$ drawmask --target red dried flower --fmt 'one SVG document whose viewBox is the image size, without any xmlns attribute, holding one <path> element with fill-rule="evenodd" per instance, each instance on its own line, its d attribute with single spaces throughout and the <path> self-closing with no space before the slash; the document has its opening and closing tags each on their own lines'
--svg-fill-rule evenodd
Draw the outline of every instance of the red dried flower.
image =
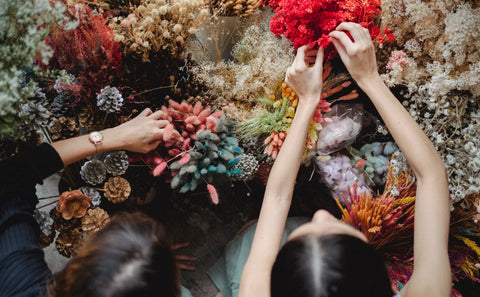
<svg viewBox="0 0 480 297">
<path fill-rule="evenodd" d="M 294 43 L 295 48 L 305 45 L 309 45 L 315 47 L 322 47 L 326 49 L 325 56 L 326 60 L 332 59 L 336 52 L 328 34 L 336 28 L 341 22 L 353 22 L 361 24 L 365 28 L 369 29 L 371 37 L 381 43 L 387 39 L 393 40 L 394 36 L 388 28 L 384 30 L 385 37 L 380 34 L 380 29 L 375 26 L 373 18 L 380 13 L 380 0 L 312 0 L 278 0 L 274 1 L 269 1 L 269 5 L 273 8 L 276 14 L 270 21 L 271 31 L 278 36 L 283 35 Z"/>
<path fill-rule="evenodd" d="M 60 213 L 65 220 L 69 220 L 73 218 L 73 217 L 77 218 L 81 218 L 85 215 L 87 210 L 90 205 L 91 199 L 90 197 L 85 195 L 79 190 L 72 191 L 66 191 L 62 193 L 59 200 L 56 205 L 56 210 Z"/>
</svg>

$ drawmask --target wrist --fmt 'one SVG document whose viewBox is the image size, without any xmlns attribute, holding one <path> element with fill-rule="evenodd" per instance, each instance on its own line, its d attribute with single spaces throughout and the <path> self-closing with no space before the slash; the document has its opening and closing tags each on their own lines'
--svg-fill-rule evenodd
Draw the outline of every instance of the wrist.
<svg viewBox="0 0 480 297">
<path fill-rule="evenodd" d="M 122 133 L 118 133 L 116 127 L 114 128 L 110 128 L 100 131 L 103 135 L 103 150 L 105 151 L 118 150 L 123 149 L 126 147 L 126 143 L 128 143 L 124 140 L 124 136 Z"/>
<path fill-rule="evenodd" d="M 356 81 L 357 85 L 367 94 L 373 90 L 375 90 L 379 88 L 380 87 L 385 86 L 383 80 L 379 74 L 375 73 L 374 75 L 369 76 L 365 76 L 357 80 Z"/>
</svg>

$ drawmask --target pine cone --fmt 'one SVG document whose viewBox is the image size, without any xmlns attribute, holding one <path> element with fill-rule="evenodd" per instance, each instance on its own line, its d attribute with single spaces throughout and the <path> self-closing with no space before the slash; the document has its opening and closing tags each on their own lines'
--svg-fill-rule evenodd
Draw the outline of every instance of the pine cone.
<svg viewBox="0 0 480 297">
<path fill-rule="evenodd" d="M 56 234 L 55 227 L 54 229 L 53 223 L 50 227 L 50 230 L 48 234 L 43 233 L 43 230 L 40 234 L 38 245 L 42 249 L 48 246 L 54 241 Z"/>
<path fill-rule="evenodd" d="M 104 210 L 98 207 L 96 207 L 96 208 L 88 210 L 86 215 L 82 218 L 82 230 L 89 235 L 90 235 L 96 232 L 102 228 L 110 221 L 110 217 L 108 213 Z"/>
<path fill-rule="evenodd" d="M 50 129 L 50 135 L 53 141 L 61 140 L 71 138 L 76 136 L 79 134 L 79 130 L 74 120 L 69 118 L 63 117 L 58 118 L 60 119 L 55 120 L 51 128 Z"/>
<path fill-rule="evenodd" d="M 84 241 L 82 232 L 79 228 L 71 230 L 66 230 L 60 233 L 55 241 L 55 245 L 58 252 L 62 255 L 67 258 L 76 256 L 79 249 L 82 245 Z"/>
<path fill-rule="evenodd" d="M 91 198 L 91 202 L 90 203 L 91 207 L 96 207 L 100 205 L 101 201 L 101 196 L 100 194 L 95 188 L 87 186 L 83 186 L 85 187 L 80 187 L 79 190 L 85 195 Z"/>
<path fill-rule="evenodd" d="M 80 227 L 81 225 L 81 220 L 76 218 L 72 218 L 71 220 L 67 220 L 63 219 L 62 215 L 54 208 L 50 211 L 50 216 L 53 220 L 53 225 L 54 229 L 60 232 L 64 232 L 66 231 L 75 229 Z"/>
<path fill-rule="evenodd" d="M 35 210 L 33 215 L 35 219 L 39 225 L 40 229 L 41 232 L 47 235 L 49 235 L 51 230 L 51 226 L 53 226 L 53 219 L 48 215 L 50 214 L 46 211 L 40 210 Z"/>
<path fill-rule="evenodd" d="M 44 105 L 42 102 L 38 102 L 28 101 L 28 102 L 20 105 L 20 109 L 19 116 L 27 118 L 29 122 L 32 122 L 40 126 L 46 127 L 49 123 L 52 115 L 48 109 Z"/>
<path fill-rule="evenodd" d="M 240 170 L 244 172 L 240 174 L 234 174 L 231 176 L 231 180 L 236 181 L 246 181 L 251 180 L 254 178 L 257 171 L 259 167 L 259 164 L 257 160 L 254 155 L 250 154 L 241 154 L 239 157 L 239 161 L 234 167 L 234 169 Z"/>
<path fill-rule="evenodd" d="M 66 116 L 71 115 L 72 110 L 70 106 L 71 98 L 72 100 L 71 95 L 69 91 L 64 89 L 60 89 L 62 90 L 56 91 L 58 92 L 57 96 L 55 96 L 50 106 L 54 114 L 58 116 Z"/>
<path fill-rule="evenodd" d="M 100 94 L 97 95 L 97 105 L 99 109 L 108 113 L 115 113 L 120 111 L 120 109 L 123 104 L 123 98 L 121 94 L 118 89 L 114 87 L 106 86 L 105 88 L 101 89 Z"/>
<path fill-rule="evenodd" d="M 129 196 L 131 192 L 131 188 L 129 182 L 125 179 L 121 177 L 117 176 L 118 177 L 112 177 L 105 183 L 104 188 L 105 192 L 104 195 L 107 199 L 113 203 L 119 203 L 125 201 Z"/>
<path fill-rule="evenodd" d="M 77 117 L 80 125 L 90 131 L 101 130 L 102 126 L 96 123 L 102 123 L 102 119 L 99 118 L 100 115 L 97 114 L 92 111 L 88 108 L 82 108 L 78 113 Z"/>
<path fill-rule="evenodd" d="M 114 176 L 123 175 L 127 170 L 129 165 L 128 156 L 126 152 L 124 151 L 115 151 L 106 156 L 104 162 L 107 172 L 111 173 Z"/>
<path fill-rule="evenodd" d="M 102 161 L 96 160 L 90 160 L 92 161 L 88 161 L 81 167 L 80 174 L 83 180 L 88 183 L 92 185 L 96 185 L 102 183 L 106 178 L 106 170 L 105 166 Z"/>
</svg>

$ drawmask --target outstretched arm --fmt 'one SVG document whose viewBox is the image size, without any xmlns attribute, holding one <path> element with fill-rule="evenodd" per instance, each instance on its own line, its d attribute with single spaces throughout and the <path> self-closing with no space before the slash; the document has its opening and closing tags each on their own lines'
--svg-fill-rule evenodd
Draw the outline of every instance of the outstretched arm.
<svg viewBox="0 0 480 297">
<path fill-rule="evenodd" d="M 397 144 L 406 158 L 416 177 L 417 185 L 415 212 L 414 245 L 414 269 L 412 277 L 401 292 L 401 296 L 451 296 L 451 274 L 448 253 L 448 241 L 450 212 L 449 207 L 449 192 L 445 167 L 433 145 L 414 120 L 385 85 L 378 73 L 377 68 L 374 49 L 368 30 L 355 23 L 342 23 L 330 34 L 342 60 L 353 78 L 368 96 L 375 106 Z M 345 32 L 349 32 L 353 38 L 352 42 Z"/>
<path fill-rule="evenodd" d="M 270 275 L 273 264 L 280 248 L 282 237 L 292 198 L 295 181 L 304 150 L 305 142 L 309 125 L 314 111 L 318 106 L 321 94 L 322 82 L 323 49 L 316 51 L 304 46 L 298 49 L 297 55 L 292 65 L 288 68 L 285 81 L 299 96 L 299 102 L 295 115 L 284 142 L 273 166 L 269 177 L 250 253 L 241 278 L 239 296 L 270 296 Z M 315 62 L 314 66 L 310 68 L 305 64 Z"/>
<path fill-rule="evenodd" d="M 129 151 L 146 153 L 156 148 L 159 144 L 163 135 L 163 129 L 168 123 L 168 121 L 159 119 L 164 114 L 160 111 L 153 112 L 147 108 L 141 112 L 138 116 L 131 120 L 113 128 L 107 129 L 100 132 L 103 134 L 103 151 L 123 149 Z M 96 153 L 96 146 L 89 141 L 88 135 L 84 135 L 77 137 L 68 139 L 52 143 L 52 147 L 59 153 L 65 167 L 66 166 Z"/>
</svg>

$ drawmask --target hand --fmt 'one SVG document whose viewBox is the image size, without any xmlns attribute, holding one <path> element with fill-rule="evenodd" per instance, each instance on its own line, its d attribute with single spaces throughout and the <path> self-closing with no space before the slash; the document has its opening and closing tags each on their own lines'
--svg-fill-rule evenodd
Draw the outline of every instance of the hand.
<svg viewBox="0 0 480 297">
<path fill-rule="evenodd" d="M 309 103 L 310 102 L 317 106 L 319 102 L 323 83 L 322 79 L 323 65 L 323 48 L 315 50 L 308 46 L 303 46 L 298 49 L 297 54 L 293 63 L 287 70 L 285 80 L 288 86 L 292 88 L 299 96 L 299 104 Z M 307 66 L 313 63 L 312 67 Z"/>
<path fill-rule="evenodd" d="M 104 131 L 104 141 L 116 141 L 121 150 L 123 149 L 134 152 L 146 153 L 155 149 L 163 139 L 164 127 L 170 122 L 167 120 L 162 120 L 163 112 L 159 110 L 153 113 L 148 107 L 136 117 L 112 129 Z"/>
<path fill-rule="evenodd" d="M 374 48 L 368 29 L 364 28 L 360 25 L 355 23 L 341 23 L 336 29 L 329 34 L 332 42 L 336 48 L 343 62 L 353 79 L 358 83 L 379 77 L 378 73 Z M 347 32 L 353 37 L 353 42 L 346 33 Z"/>
<path fill-rule="evenodd" d="M 195 261 L 196 259 L 196 257 L 188 256 L 184 255 L 176 254 L 176 261 L 177 259 L 179 269 L 189 271 L 194 271 L 195 269 L 195 267 L 190 265 L 178 263 L 181 261 Z M 177 251 L 175 250 L 189 246 L 189 243 L 179 243 L 181 244 L 176 244 L 172 246 L 172 250 Z"/>
</svg>

